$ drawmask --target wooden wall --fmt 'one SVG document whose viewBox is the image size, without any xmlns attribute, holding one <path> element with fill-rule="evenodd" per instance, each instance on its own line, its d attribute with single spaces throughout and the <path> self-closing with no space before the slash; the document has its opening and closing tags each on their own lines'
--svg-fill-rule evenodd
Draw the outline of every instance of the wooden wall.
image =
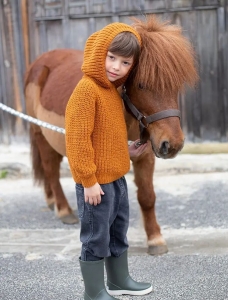
<svg viewBox="0 0 228 300">
<path fill-rule="evenodd" d="M 227 73 L 228 45 L 227 23 L 228 9 L 228 0 L 117 0 L 33 0 L 27 1 L 28 20 L 22 19 L 25 9 L 24 4 L 25 0 L 18 0 L 19 6 L 15 8 L 12 1 L 0 0 L 4 2 L 11 2 L 11 15 L 17 8 L 21 17 L 13 21 L 22 27 L 13 29 L 18 31 L 17 40 L 14 33 L 14 42 L 10 44 L 11 52 L 15 52 L 13 66 L 18 77 L 14 89 L 18 88 L 17 95 L 21 93 L 20 78 L 28 59 L 32 61 L 43 52 L 53 49 L 66 47 L 70 48 L 83 49 L 86 39 L 90 34 L 111 22 L 117 21 L 131 23 L 130 16 L 135 16 L 143 18 L 145 14 L 154 13 L 164 19 L 171 19 L 172 23 L 182 25 L 185 34 L 192 42 L 196 51 L 199 65 L 200 81 L 196 90 L 192 91 L 188 90 L 186 96 L 180 97 L 180 105 L 182 113 L 182 126 L 188 141 L 198 142 L 211 141 L 228 142 L 228 102 L 227 85 L 228 77 Z M 5 57 L 10 56 L 11 61 L 14 54 L 1 50 L 1 37 L 0 39 L 0 87 L 11 73 L 4 64 Z M 13 97 L 14 92 L 6 86 L 5 95 L 0 94 L 10 105 L 14 105 L 23 111 L 23 97 L 20 95 L 20 102 Z M 0 10 L 0 19 L 7 16 L 6 9 L 1 3 Z M 10 40 L 10 28 L 4 28 L 5 36 L 3 40 Z M 14 62 L 20 58 L 21 64 L 14 66 Z M 22 50 L 15 50 L 19 42 Z M 5 26 L 0 20 L 0 31 Z M 26 24 L 28 24 L 28 38 L 26 41 L 27 31 Z M 4 122 L 0 123 L 2 131 Z"/>
<path fill-rule="evenodd" d="M 23 90 L 23 78 L 25 70 L 29 63 L 27 20 L 27 0 L 21 0 L 17 1 L 11 0 L 0 0 L 0 102 L 9 106 L 21 112 L 25 112 L 25 106 Z M 0 142 L 5 143 L 10 143 L 11 137 L 17 135 L 22 136 L 26 134 L 27 124 L 20 119 L 6 113 L 0 110 Z"/>
</svg>

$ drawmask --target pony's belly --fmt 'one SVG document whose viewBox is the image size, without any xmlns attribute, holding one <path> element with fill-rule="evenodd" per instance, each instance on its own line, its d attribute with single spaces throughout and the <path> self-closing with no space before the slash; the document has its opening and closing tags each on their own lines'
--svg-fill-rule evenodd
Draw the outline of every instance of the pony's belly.
<svg viewBox="0 0 228 300">
<path fill-rule="evenodd" d="M 65 135 L 56 131 L 42 127 L 40 127 L 43 135 L 48 142 L 51 146 L 55 150 L 60 154 L 64 156 L 66 156 L 65 142 Z M 42 121 L 46 122 L 59 127 L 64 128 L 65 120 L 64 116 L 61 116 L 53 112 L 47 110 L 40 105 L 39 106 L 37 112 L 37 118 Z"/>
<path fill-rule="evenodd" d="M 43 128 L 42 127 L 42 132 L 45 138 L 54 150 L 56 151 L 63 156 L 66 156 L 65 141 L 65 135 L 61 133 L 55 132 L 51 130 Z"/>
</svg>

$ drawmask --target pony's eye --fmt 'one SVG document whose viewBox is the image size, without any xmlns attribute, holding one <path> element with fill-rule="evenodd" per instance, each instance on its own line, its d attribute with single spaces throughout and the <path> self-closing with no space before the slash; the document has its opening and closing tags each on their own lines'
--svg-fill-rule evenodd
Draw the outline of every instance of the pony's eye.
<svg viewBox="0 0 228 300">
<path fill-rule="evenodd" d="M 142 84 L 140 83 L 139 82 L 138 88 L 142 90 L 144 88 Z"/>
</svg>

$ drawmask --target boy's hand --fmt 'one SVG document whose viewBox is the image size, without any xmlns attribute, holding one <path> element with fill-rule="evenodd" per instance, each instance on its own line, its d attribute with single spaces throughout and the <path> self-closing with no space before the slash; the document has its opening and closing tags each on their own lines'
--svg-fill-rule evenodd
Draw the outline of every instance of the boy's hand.
<svg viewBox="0 0 228 300">
<path fill-rule="evenodd" d="M 88 188 L 84 188 L 84 192 L 85 202 L 89 202 L 89 204 L 93 205 L 97 206 L 96 205 L 101 203 L 101 195 L 104 195 L 104 193 L 99 184 L 97 182 L 96 184 Z"/>
<path fill-rule="evenodd" d="M 135 141 L 130 144 L 129 148 L 129 152 L 130 158 L 135 158 L 139 156 L 145 151 L 147 147 L 149 142 L 147 140 L 147 143 L 143 144 L 137 144 L 141 141 L 139 139 Z"/>
</svg>

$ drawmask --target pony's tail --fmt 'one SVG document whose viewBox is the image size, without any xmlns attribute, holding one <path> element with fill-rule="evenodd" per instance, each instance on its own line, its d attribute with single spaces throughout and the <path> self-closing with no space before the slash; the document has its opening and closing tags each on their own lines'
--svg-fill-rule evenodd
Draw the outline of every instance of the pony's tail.
<svg viewBox="0 0 228 300">
<path fill-rule="evenodd" d="M 34 181 L 36 184 L 40 185 L 44 183 L 45 176 L 39 149 L 37 144 L 35 135 L 38 134 L 42 134 L 41 132 L 37 132 L 35 133 L 31 125 L 30 128 L 30 145 L 32 165 L 32 169 Z"/>
<path fill-rule="evenodd" d="M 28 115 L 35 116 L 36 118 L 36 112 L 34 111 L 34 107 L 33 103 L 36 101 L 39 101 L 40 96 L 48 77 L 49 73 L 49 68 L 44 65 L 40 64 L 36 65 L 34 62 L 29 68 L 25 75 L 24 82 L 24 88 L 26 103 L 27 111 Z M 30 142 L 32 167 L 34 182 L 39 185 L 45 183 L 45 175 L 39 150 L 38 143 L 42 135 L 41 129 L 39 130 L 37 125 L 30 124 Z M 31 88 L 27 90 L 28 83 L 33 83 L 32 90 Z"/>
</svg>

